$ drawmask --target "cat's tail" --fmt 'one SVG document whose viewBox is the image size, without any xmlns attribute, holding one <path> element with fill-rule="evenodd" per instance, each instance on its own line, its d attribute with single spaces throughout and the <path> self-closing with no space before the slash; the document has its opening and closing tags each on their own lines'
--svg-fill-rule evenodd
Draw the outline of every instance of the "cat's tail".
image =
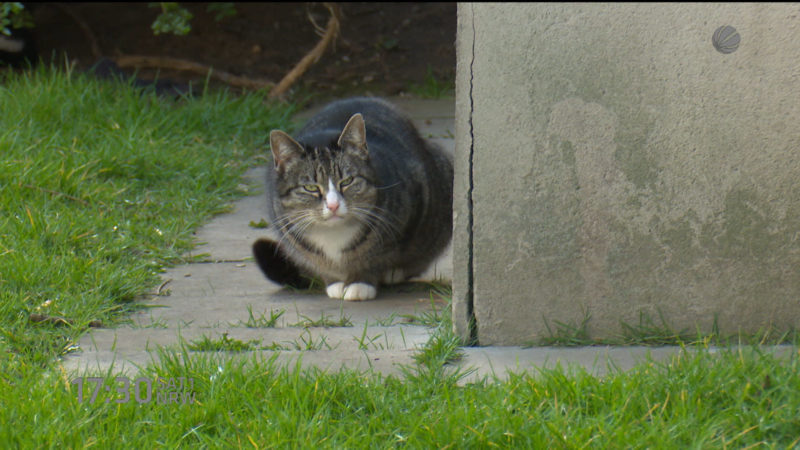
<svg viewBox="0 0 800 450">
<path fill-rule="evenodd" d="M 300 268 L 287 258 L 277 244 L 278 243 L 265 239 L 259 239 L 253 243 L 253 251 L 254 257 L 259 267 L 268 279 L 276 283 L 299 289 L 306 289 L 311 286 L 312 280 L 304 275 Z"/>
</svg>

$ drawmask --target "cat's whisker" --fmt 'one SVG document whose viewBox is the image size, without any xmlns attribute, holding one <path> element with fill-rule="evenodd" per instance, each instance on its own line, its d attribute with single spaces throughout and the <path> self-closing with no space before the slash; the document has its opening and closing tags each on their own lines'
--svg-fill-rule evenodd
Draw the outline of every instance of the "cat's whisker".
<svg viewBox="0 0 800 450">
<path fill-rule="evenodd" d="M 314 222 L 313 218 L 314 214 L 308 211 L 302 211 L 298 213 L 288 214 L 279 217 L 275 222 L 275 226 L 279 228 L 281 232 L 278 243 L 279 245 L 285 241 L 289 243 L 290 237 L 302 237 L 308 227 Z"/>
<path fill-rule="evenodd" d="M 399 181 L 395 183 L 390 185 L 384 186 L 377 186 L 374 188 L 378 190 L 389 189 L 395 187 L 402 184 L 402 183 L 403 182 Z"/>
<path fill-rule="evenodd" d="M 394 217 L 388 210 L 375 205 L 373 205 L 369 208 L 361 208 L 371 217 L 383 224 L 390 227 L 395 234 L 399 233 L 401 226 L 391 219 Z"/>
<path fill-rule="evenodd" d="M 395 238 L 399 237 L 399 227 L 388 219 L 388 215 L 372 210 L 375 209 L 381 209 L 376 207 L 368 208 L 360 207 L 356 206 L 351 209 L 351 211 L 380 236 L 382 241 L 384 236 Z"/>
<path fill-rule="evenodd" d="M 378 216 L 370 216 L 369 220 L 366 221 L 371 224 L 374 228 L 378 230 L 381 237 L 393 238 L 394 239 L 398 238 L 400 234 L 396 227 L 387 221 L 383 220 Z"/>
<path fill-rule="evenodd" d="M 380 245 L 384 245 L 384 236 L 379 227 L 375 225 L 372 221 L 365 218 L 362 222 L 373 232 Z"/>
</svg>

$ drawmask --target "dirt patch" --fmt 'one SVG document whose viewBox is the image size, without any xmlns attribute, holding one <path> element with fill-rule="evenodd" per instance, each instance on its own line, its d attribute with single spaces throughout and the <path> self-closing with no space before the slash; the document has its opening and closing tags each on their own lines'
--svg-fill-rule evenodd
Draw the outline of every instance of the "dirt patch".
<svg viewBox="0 0 800 450">
<path fill-rule="evenodd" d="M 47 61 L 53 55 L 61 62 L 65 53 L 81 70 L 89 67 L 98 59 L 93 55 L 86 28 L 91 32 L 104 56 L 131 55 L 169 56 L 198 62 L 237 75 L 279 81 L 319 40 L 309 16 L 324 28 L 329 12 L 320 4 L 298 3 L 236 3 L 237 15 L 217 23 L 204 4 L 182 3 L 194 16 L 191 22 L 192 30 L 187 36 L 154 35 L 150 27 L 160 11 L 143 3 L 72 3 L 59 5 L 43 3 L 29 5 L 35 20 L 34 40 L 40 56 Z M 312 93 L 322 98 L 352 94 L 396 95 L 409 90 L 410 85 L 423 83 L 429 71 L 436 79 L 453 82 L 455 70 L 456 3 L 342 3 L 341 34 L 336 43 L 293 87 L 293 92 Z M 181 81 L 203 82 L 204 76 L 184 72 L 161 70 L 157 77 Z M 137 76 L 147 79 L 156 77 L 156 71 L 142 69 Z"/>
</svg>

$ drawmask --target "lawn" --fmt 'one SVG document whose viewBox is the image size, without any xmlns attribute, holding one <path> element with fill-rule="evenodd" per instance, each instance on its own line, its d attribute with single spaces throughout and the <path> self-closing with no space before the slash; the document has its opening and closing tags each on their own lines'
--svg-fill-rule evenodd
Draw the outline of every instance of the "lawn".
<svg viewBox="0 0 800 450">
<path fill-rule="evenodd" d="M 266 135 L 271 128 L 288 128 L 293 106 L 268 102 L 262 93 L 238 95 L 213 90 L 192 98 L 162 99 L 124 84 L 101 82 L 61 69 L 42 69 L 31 73 L 5 76 L 0 82 L 0 443 L 5 447 L 50 447 L 143 448 L 186 447 L 463 448 L 509 447 L 514 448 L 796 448 L 800 442 L 800 383 L 797 342 L 789 357 L 778 359 L 755 345 L 712 352 L 705 340 L 666 363 L 646 361 L 632 370 L 598 377 L 576 368 L 561 368 L 466 384 L 450 363 L 458 359 L 458 346 L 447 317 L 441 318 L 435 335 L 401 377 L 356 372 L 324 373 L 279 365 L 273 360 L 250 355 L 230 360 L 213 352 L 190 357 L 187 350 L 163 350 L 162 361 L 146 368 L 126 402 L 102 389 L 92 401 L 93 381 L 63 371 L 57 361 L 95 320 L 111 327 L 137 306 L 133 300 L 157 286 L 159 270 L 185 260 L 194 230 L 244 192 L 240 184 L 243 170 L 264 160 Z M 192 381 L 179 402 L 168 403 L 155 396 L 146 401 L 141 386 L 179 379 Z M 96 374 L 113 392 L 120 388 L 114 373 Z M 30 314 L 60 317 L 64 321 L 32 322 Z"/>
</svg>

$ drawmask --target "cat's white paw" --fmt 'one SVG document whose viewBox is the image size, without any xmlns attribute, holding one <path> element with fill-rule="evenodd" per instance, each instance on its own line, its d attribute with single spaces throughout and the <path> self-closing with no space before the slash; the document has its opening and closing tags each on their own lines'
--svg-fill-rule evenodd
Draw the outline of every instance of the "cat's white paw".
<svg viewBox="0 0 800 450">
<path fill-rule="evenodd" d="M 377 289 L 373 285 L 365 283 L 353 283 L 346 286 L 344 290 L 344 300 L 353 301 L 358 301 L 374 299 L 377 293 Z"/>
<path fill-rule="evenodd" d="M 326 291 L 329 298 L 336 299 L 342 299 L 345 293 L 345 284 L 342 282 L 336 282 L 327 286 Z"/>
<path fill-rule="evenodd" d="M 406 277 L 404 271 L 400 269 L 393 269 L 384 273 L 381 281 L 385 284 L 393 284 L 400 283 L 406 281 Z"/>
</svg>

